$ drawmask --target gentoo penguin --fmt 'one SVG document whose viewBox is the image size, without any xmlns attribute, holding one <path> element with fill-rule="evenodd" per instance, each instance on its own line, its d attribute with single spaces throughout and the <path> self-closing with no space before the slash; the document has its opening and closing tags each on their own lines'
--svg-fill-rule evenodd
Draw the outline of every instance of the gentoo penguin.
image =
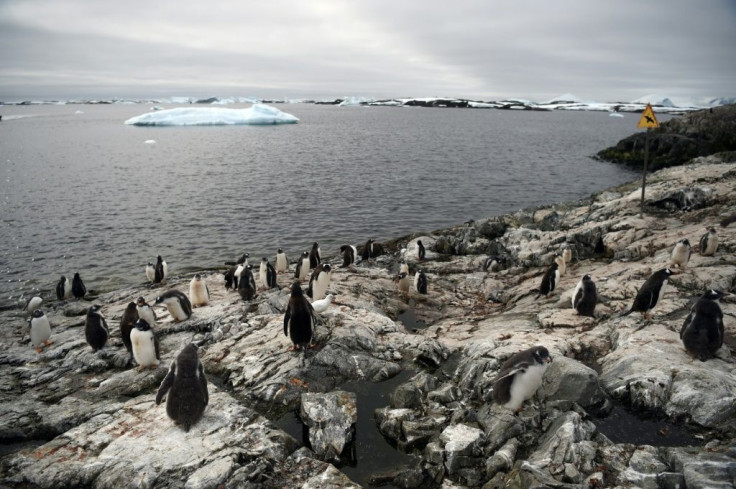
<svg viewBox="0 0 736 489">
<path fill-rule="evenodd" d="M 149 324 L 140 318 L 135 324 L 135 328 L 130 332 L 130 339 L 132 346 L 132 351 L 134 359 L 139 366 L 138 371 L 148 367 L 157 367 L 160 362 L 160 354 L 159 343 L 155 333 Z"/>
<path fill-rule="evenodd" d="M 252 265 L 248 264 L 245 268 L 241 276 L 238 289 L 238 292 L 243 300 L 252 300 L 256 295 L 257 290 L 256 287 L 256 283 L 252 271 Z"/>
<path fill-rule="evenodd" d="M 203 366 L 199 359 L 196 346 L 191 343 L 183 348 L 171 365 L 168 373 L 160 385 L 155 399 L 156 405 L 160 404 L 164 396 L 167 395 L 166 407 L 167 415 L 173 420 L 176 425 L 180 425 L 186 432 L 201 419 L 209 400 L 207 382 Z"/>
<path fill-rule="evenodd" d="M 421 261 L 425 260 L 426 256 L 426 251 L 424 246 L 421 240 L 417 240 L 418 252 L 418 260 Z"/>
<path fill-rule="evenodd" d="M 560 274 L 559 269 L 559 265 L 556 260 L 550 266 L 545 273 L 542 279 L 538 292 L 536 299 L 543 295 L 548 297 L 554 290 L 556 285 L 559 281 Z"/>
<path fill-rule="evenodd" d="M 724 338 L 724 329 L 723 314 L 717 301 L 728 294 L 718 290 L 710 290 L 701 296 L 693 306 L 680 331 L 680 337 L 689 354 L 703 361 L 714 357 L 717 350 L 722 346 Z"/>
<path fill-rule="evenodd" d="M 374 248 L 375 243 L 375 239 L 368 239 L 363 248 L 361 259 L 366 261 L 371 259 L 372 257 L 376 256 Z"/>
<path fill-rule="evenodd" d="M 298 260 L 296 266 L 294 278 L 300 281 L 304 281 L 308 275 L 309 269 L 309 253 L 306 251 L 304 251 L 301 256 Z"/>
<path fill-rule="evenodd" d="M 101 312 L 101 306 L 95 303 L 87 312 L 85 324 L 85 336 L 88 343 L 92 348 L 95 351 L 99 350 L 104 347 L 109 336 L 109 330 L 106 321 Z"/>
<path fill-rule="evenodd" d="M 137 312 L 139 317 L 145 320 L 149 325 L 154 326 L 158 318 L 153 309 L 146 301 L 143 297 L 138 297 L 136 305 Z"/>
<path fill-rule="evenodd" d="M 190 302 L 194 308 L 195 307 L 204 306 L 208 304 L 210 295 L 207 284 L 200 274 L 196 274 L 190 282 L 189 291 Z"/>
<path fill-rule="evenodd" d="M 428 285 L 427 278 L 423 270 L 419 269 L 415 274 L 414 281 L 414 285 L 417 292 L 421 294 L 428 294 Z"/>
<path fill-rule="evenodd" d="M 277 276 L 275 268 L 270 264 L 267 257 L 263 257 L 261 261 L 259 272 L 259 281 L 264 289 L 269 289 L 273 288 L 277 286 Z"/>
<path fill-rule="evenodd" d="M 398 290 L 402 295 L 407 296 L 409 293 L 410 284 L 410 280 L 407 272 L 402 271 L 393 278 L 397 282 Z"/>
<path fill-rule="evenodd" d="M 56 287 L 56 291 L 57 299 L 62 300 L 66 300 L 70 298 L 72 293 L 72 285 L 70 281 L 66 277 L 62 275 Z"/>
<path fill-rule="evenodd" d="M 672 252 L 671 257 L 671 264 L 679 267 L 679 269 L 684 270 L 688 263 L 691 253 L 691 247 L 688 239 L 681 239 L 675 246 Z"/>
<path fill-rule="evenodd" d="M 321 254 L 319 246 L 317 242 L 314 242 L 310 251 L 309 255 L 309 259 L 310 269 L 317 267 L 321 262 Z"/>
<path fill-rule="evenodd" d="M 135 325 L 139 318 L 139 316 L 136 303 L 130 302 L 123 313 L 120 322 L 120 331 L 122 340 L 127 351 L 132 355 L 131 332 L 135 327 Z"/>
<path fill-rule="evenodd" d="M 565 246 L 562 251 L 562 256 L 565 262 L 565 263 L 569 263 L 571 261 L 572 257 L 572 251 L 570 247 L 569 246 Z"/>
<path fill-rule="evenodd" d="M 174 322 L 179 322 L 190 318 L 192 314 L 192 306 L 187 296 L 183 293 L 175 289 L 170 289 L 155 299 L 155 305 L 162 305 L 166 307 Z"/>
<path fill-rule="evenodd" d="M 557 264 L 558 266 L 559 276 L 561 277 L 565 275 L 566 271 L 566 263 L 563 256 L 561 255 L 557 255 L 554 260 Z"/>
<path fill-rule="evenodd" d="M 520 412 L 523 402 L 531 398 L 541 384 L 544 373 L 552 359 L 547 349 L 542 346 L 536 346 L 512 355 L 501 367 L 500 371 L 493 384 L 492 398 L 495 402 L 512 411 Z"/>
<path fill-rule="evenodd" d="M 483 270 L 487 272 L 490 271 L 497 271 L 500 267 L 506 261 L 504 257 L 500 257 L 496 255 L 491 255 L 484 261 L 483 266 Z"/>
<path fill-rule="evenodd" d="M 235 288 L 237 289 L 239 286 L 239 279 L 241 278 L 244 271 L 249 264 L 248 261 L 249 257 L 249 253 L 243 253 L 236 263 L 236 268 L 234 273 L 235 281 Z"/>
<path fill-rule="evenodd" d="M 43 302 L 42 298 L 38 296 L 31 296 L 26 302 L 23 309 L 28 313 L 31 314 L 36 310 L 40 308 Z"/>
<path fill-rule="evenodd" d="M 577 311 L 578 315 L 584 316 L 595 317 L 594 312 L 597 302 L 597 292 L 595 283 L 592 280 L 590 275 L 586 274 L 578 283 L 573 293 L 572 300 L 572 307 Z"/>
<path fill-rule="evenodd" d="M 298 282 L 294 282 L 291 286 L 291 296 L 284 317 L 284 332 L 285 336 L 289 336 L 293 344 L 289 351 L 299 350 L 302 347 L 306 355 L 306 349 L 311 342 L 316 319 L 313 308 L 305 296 Z"/>
<path fill-rule="evenodd" d="M 312 302 L 312 306 L 314 313 L 319 314 L 327 310 L 331 303 L 333 299 L 333 294 L 328 294 L 325 298 L 320 300 L 316 300 Z"/>
<path fill-rule="evenodd" d="M 307 292 L 308 296 L 315 300 L 320 300 L 324 298 L 326 293 L 327 287 L 329 286 L 331 275 L 331 266 L 328 262 L 317 266 L 313 271 L 310 280 Z"/>
<path fill-rule="evenodd" d="M 670 277 L 679 273 L 668 268 L 664 268 L 655 272 L 647 279 L 638 292 L 630 309 L 620 316 L 626 316 L 635 311 L 643 314 L 646 319 L 651 319 L 647 312 L 654 308 L 664 293 L 665 285 Z"/>
<path fill-rule="evenodd" d="M 163 260 L 161 255 L 158 255 L 156 264 L 154 268 L 154 283 L 164 283 L 167 275 L 167 263 Z"/>
<path fill-rule="evenodd" d="M 707 233 L 702 236 L 700 240 L 700 254 L 704 256 L 713 256 L 717 250 L 718 244 L 718 236 L 714 227 L 710 227 Z"/>
<path fill-rule="evenodd" d="M 288 258 L 286 254 L 282 248 L 278 248 L 275 260 L 275 268 L 278 273 L 288 272 Z"/>
<path fill-rule="evenodd" d="M 406 273 L 408 276 L 409 272 L 409 268 L 408 265 L 405 260 L 401 260 L 400 264 L 399 265 L 399 269 L 398 273 Z"/>
<path fill-rule="evenodd" d="M 358 256 L 357 250 L 354 246 L 350 245 L 343 245 L 339 248 L 343 256 L 343 262 L 342 266 L 347 267 L 351 266 L 355 264 L 356 257 Z"/>
<path fill-rule="evenodd" d="M 51 329 L 49 321 L 47 317 L 41 309 L 35 309 L 29 322 L 31 343 L 39 354 L 42 352 L 42 347 L 50 345 L 52 343 L 49 339 L 51 334 Z"/>
<path fill-rule="evenodd" d="M 155 279 L 155 268 L 153 264 L 154 263 L 149 262 L 148 263 L 145 268 L 145 272 L 147 279 L 150 283 L 153 283 Z"/>
<path fill-rule="evenodd" d="M 75 298 L 79 299 L 83 298 L 86 294 L 87 290 L 81 278 L 79 273 L 75 273 L 72 283 L 72 292 Z"/>
</svg>

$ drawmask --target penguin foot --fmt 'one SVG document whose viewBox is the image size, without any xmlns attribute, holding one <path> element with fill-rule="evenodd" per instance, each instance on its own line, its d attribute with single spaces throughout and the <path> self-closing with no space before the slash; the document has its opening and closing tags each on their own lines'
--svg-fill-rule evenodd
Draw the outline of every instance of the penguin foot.
<svg viewBox="0 0 736 489">
<path fill-rule="evenodd" d="M 293 345 L 287 350 L 290 351 L 296 351 L 300 350 L 300 347 L 296 346 L 298 345 Z"/>
<path fill-rule="evenodd" d="M 45 343 L 46 346 L 48 346 L 52 344 L 53 342 L 49 340 L 46 340 Z"/>
<path fill-rule="evenodd" d="M 36 347 L 35 349 L 38 354 L 41 354 L 42 352 L 42 348 L 40 347 Z"/>
</svg>

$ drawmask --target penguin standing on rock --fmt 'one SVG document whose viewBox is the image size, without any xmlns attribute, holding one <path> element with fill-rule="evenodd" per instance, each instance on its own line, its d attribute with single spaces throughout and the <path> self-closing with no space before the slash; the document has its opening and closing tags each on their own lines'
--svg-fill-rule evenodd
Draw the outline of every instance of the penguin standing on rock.
<svg viewBox="0 0 736 489">
<path fill-rule="evenodd" d="M 175 289 L 170 289 L 155 299 L 155 305 L 161 305 L 166 307 L 174 322 L 179 322 L 190 318 L 192 314 L 192 308 L 191 303 L 185 294 Z"/>
<path fill-rule="evenodd" d="M 234 266 L 224 272 L 225 286 L 226 290 L 232 289 L 237 289 L 237 278 L 234 273 L 235 273 L 236 267 Z M 236 283 L 234 286 L 234 281 Z"/>
<path fill-rule="evenodd" d="M 72 283 L 72 292 L 75 298 L 79 299 L 83 298 L 86 294 L 87 290 L 81 278 L 79 273 L 75 273 Z"/>
<path fill-rule="evenodd" d="M 402 271 L 394 277 L 394 281 L 397 282 L 397 285 L 399 293 L 404 296 L 408 296 L 410 287 L 410 282 L 409 277 L 407 272 Z"/>
<path fill-rule="evenodd" d="M 484 261 L 483 266 L 483 271 L 489 271 L 493 272 L 498 270 L 503 263 L 505 263 L 505 258 L 494 255 L 491 255 Z"/>
<path fill-rule="evenodd" d="M 130 339 L 132 346 L 132 351 L 134 359 L 139 366 L 138 371 L 148 367 L 158 367 L 160 360 L 160 351 L 159 342 L 155 333 L 148 323 L 139 318 L 130 334 Z"/>
<path fill-rule="evenodd" d="M 321 254 L 319 246 L 317 242 L 314 242 L 312 246 L 311 250 L 309 254 L 309 263 L 310 269 L 316 268 L 321 262 Z"/>
<path fill-rule="evenodd" d="M 85 336 L 88 343 L 94 351 L 98 351 L 104 347 L 109 337 L 109 329 L 105 319 L 101 312 L 101 306 L 95 303 L 87 312 L 85 324 Z"/>
<path fill-rule="evenodd" d="M 426 275 L 422 269 L 420 269 L 415 273 L 414 282 L 414 286 L 416 291 L 420 294 L 427 295 L 428 293 L 428 283 Z"/>
<path fill-rule="evenodd" d="M 547 297 L 553 292 L 560 278 L 559 265 L 556 259 L 556 261 L 552 263 L 543 276 L 542 281 L 538 290 L 538 294 L 535 299 L 537 299 L 543 295 Z"/>
<path fill-rule="evenodd" d="M 349 267 L 355 264 L 356 257 L 358 256 L 357 250 L 354 246 L 350 245 L 343 245 L 339 248 L 343 256 L 343 262 L 342 267 Z"/>
<path fill-rule="evenodd" d="M 646 319 L 651 319 L 648 311 L 654 308 L 664 294 L 665 286 L 670 277 L 679 273 L 668 268 L 664 268 L 655 272 L 647 279 L 638 292 L 630 309 L 622 314 L 621 317 L 626 316 L 635 311 L 643 314 Z"/>
<path fill-rule="evenodd" d="M 245 268 L 241 276 L 238 289 L 238 292 L 243 300 L 252 300 L 256 296 L 257 288 L 255 280 L 252 271 L 252 265 L 248 264 Z"/>
<path fill-rule="evenodd" d="M 272 265 L 269 262 L 267 257 L 263 257 L 260 264 L 259 275 L 259 281 L 261 284 L 262 288 L 267 290 L 276 287 L 277 283 L 277 276 L 276 271 Z"/>
<path fill-rule="evenodd" d="M 134 328 L 139 316 L 136 303 L 130 302 L 127 306 L 121 318 L 120 323 L 121 338 L 127 351 L 132 355 L 133 353 L 131 339 L 131 333 Z"/>
<path fill-rule="evenodd" d="M 275 260 L 275 269 L 277 273 L 284 273 L 288 271 L 288 258 L 286 254 L 282 248 L 278 248 Z"/>
<path fill-rule="evenodd" d="M 703 256 L 713 256 L 717 250 L 718 244 L 718 236 L 714 227 L 710 227 L 707 233 L 702 236 L 700 240 L 700 254 Z"/>
<path fill-rule="evenodd" d="M 577 285 L 573 293 L 572 300 L 572 306 L 580 316 L 595 317 L 594 312 L 597 302 L 597 291 L 596 286 L 589 274 L 586 274 Z"/>
<path fill-rule="evenodd" d="M 58 300 L 66 300 L 70 298 L 72 293 L 72 285 L 70 281 L 66 277 L 62 275 L 56 287 L 56 294 Z"/>
<path fill-rule="evenodd" d="M 209 303 L 210 293 L 206 282 L 200 274 L 196 274 L 190 282 L 189 293 L 190 301 L 193 307 L 205 306 Z"/>
<path fill-rule="evenodd" d="M 331 265 L 328 263 L 318 265 L 313 271 L 308 287 L 307 294 L 309 297 L 315 300 L 320 300 L 324 298 L 330 282 L 331 274 Z"/>
<path fill-rule="evenodd" d="M 157 317 L 153 309 L 146 301 L 142 296 L 137 299 L 136 306 L 137 312 L 139 317 L 145 320 L 149 325 L 154 326 L 158 318 Z"/>
<path fill-rule="evenodd" d="M 249 253 L 243 253 L 240 258 L 236 262 L 236 268 L 234 273 L 235 281 L 235 288 L 237 289 L 239 286 L 239 279 L 242 278 L 243 273 L 248 265 Z"/>
<path fill-rule="evenodd" d="M 723 314 L 717 301 L 728 294 L 718 290 L 710 290 L 704 294 L 693 306 L 680 331 L 680 337 L 688 353 L 702 361 L 715 357 L 715 353 L 723 344 L 725 329 L 723 319 Z"/>
<path fill-rule="evenodd" d="M 421 240 L 417 240 L 418 252 L 418 260 L 420 261 L 424 261 L 426 257 L 426 250 Z"/>
<path fill-rule="evenodd" d="M 294 282 L 291 286 L 291 296 L 284 317 L 284 335 L 289 336 L 293 344 L 289 350 L 294 351 L 302 348 L 306 356 L 306 350 L 312 339 L 316 319 L 313 308 L 305 296 L 298 282 Z"/>
<path fill-rule="evenodd" d="M 51 328 L 48 318 L 40 308 L 33 311 L 31 319 L 29 321 L 31 343 L 35 348 L 39 355 L 42 351 L 43 346 L 47 346 L 53 344 L 49 340 L 51 333 Z"/>
<path fill-rule="evenodd" d="M 678 267 L 679 269 L 684 270 L 687 265 L 691 255 L 691 248 L 690 243 L 688 239 L 681 239 L 675 246 L 672 252 L 671 257 L 671 264 Z"/>
<path fill-rule="evenodd" d="M 362 253 L 362 260 L 369 260 L 377 255 L 375 248 L 375 239 L 368 239 L 364 246 Z"/>
<path fill-rule="evenodd" d="M 145 268 L 145 272 L 147 279 L 152 284 L 155 280 L 155 268 L 153 264 L 154 263 L 149 262 L 148 263 Z"/>
<path fill-rule="evenodd" d="M 520 412 L 524 401 L 531 399 L 542 382 L 543 376 L 552 359 L 547 349 L 542 346 L 537 346 L 514 354 L 502 365 L 499 373 L 493 383 L 492 398 L 498 404 L 517 413 Z"/>
<path fill-rule="evenodd" d="M 168 266 L 167 268 L 167 263 L 163 260 L 161 255 L 158 255 L 156 264 L 154 268 L 154 283 L 164 283 L 167 276 Z"/>
<path fill-rule="evenodd" d="M 166 406 L 167 415 L 186 432 L 201 419 L 209 400 L 207 382 L 203 366 L 199 359 L 196 346 L 191 343 L 184 347 L 172 363 L 168 373 L 160 385 L 155 399 L 156 405 L 160 404 L 167 395 Z"/>
<path fill-rule="evenodd" d="M 296 266 L 294 278 L 300 281 L 304 281 L 308 275 L 309 269 L 309 253 L 306 251 L 304 251 L 301 256 L 298 260 Z"/>
</svg>

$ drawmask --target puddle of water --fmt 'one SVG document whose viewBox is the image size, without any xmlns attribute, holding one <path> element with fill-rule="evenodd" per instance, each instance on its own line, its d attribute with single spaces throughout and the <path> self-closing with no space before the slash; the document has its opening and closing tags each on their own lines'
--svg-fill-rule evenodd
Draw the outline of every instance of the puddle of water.
<svg viewBox="0 0 736 489">
<path fill-rule="evenodd" d="M 409 304 L 408 308 L 397 316 L 397 321 L 401 321 L 407 330 L 412 331 L 418 329 L 423 329 L 427 327 L 427 325 L 425 322 L 418 319 L 414 307 L 414 300 L 412 299 Z"/>
<path fill-rule="evenodd" d="M 367 381 L 350 381 L 338 387 L 339 390 L 354 392 L 357 396 L 357 416 L 355 440 L 352 446 L 347 446 L 343 454 L 343 461 L 335 465 L 355 482 L 365 487 L 370 487 L 370 477 L 404 467 L 411 467 L 416 463 L 417 458 L 396 449 L 385 439 L 378 429 L 373 410 L 389 406 L 389 396 L 397 386 L 409 380 L 416 372 L 409 370 L 404 370 L 392 378 L 378 383 Z M 306 445 L 308 444 L 308 434 L 296 411 L 290 411 L 275 422 L 278 427 Z M 395 488 L 390 484 L 383 484 L 382 488 Z"/>
<path fill-rule="evenodd" d="M 591 417 L 600 432 L 616 443 L 626 443 L 638 445 L 651 445 L 657 447 L 670 447 L 701 446 L 706 442 L 695 437 L 697 428 L 671 423 L 664 419 L 655 417 L 643 418 L 630 412 L 620 402 L 614 401 L 614 407 L 606 417 Z"/>
</svg>

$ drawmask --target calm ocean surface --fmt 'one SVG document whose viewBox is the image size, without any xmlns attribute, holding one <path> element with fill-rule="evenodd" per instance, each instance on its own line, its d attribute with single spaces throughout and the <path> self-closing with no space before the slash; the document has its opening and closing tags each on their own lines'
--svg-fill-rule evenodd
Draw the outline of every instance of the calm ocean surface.
<svg viewBox="0 0 736 489">
<path fill-rule="evenodd" d="M 589 156 L 636 131 L 637 114 L 619 118 L 596 112 L 541 112 L 453 109 L 323 106 L 299 104 L 277 106 L 301 119 L 299 124 L 274 126 L 193 127 L 135 127 L 122 124 L 126 119 L 149 111 L 150 105 L 57 105 L 0 107 L 0 154 L 3 170 L 0 263 L 4 279 L 0 286 L 0 305 L 7 305 L 33 293 L 51 297 L 59 276 L 80 273 L 88 288 L 100 292 L 145 281 L 144 265 L 161 253 L 173 276 L 215 266 L 249 251 L 251 257 L 272 256 L 282 246 L 293 259 L 316 240 L 327 257 L 337 253 L 342 243 L 361 244 L 370 237 L 382 240 L 509 212 L 528 206 L 576 199 L 638 176 L 623 167 L 593 160 Z"/>
</svg>

